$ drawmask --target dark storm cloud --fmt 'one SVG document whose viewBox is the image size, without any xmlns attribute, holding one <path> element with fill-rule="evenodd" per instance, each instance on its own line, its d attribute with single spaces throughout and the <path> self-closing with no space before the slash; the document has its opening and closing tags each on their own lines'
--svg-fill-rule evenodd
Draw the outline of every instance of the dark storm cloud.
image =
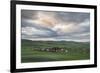
<svg viewBox="0 0 100 73">
<path fill-rule="evenodd" d="M 60 18 L 59 21 L 73 23 L 78 23 L 78 24 L 84 21 L 85 20 L 90 18 L 90 17 L 89 13 L 85 13 L 73 12 L 62 12 L 64 13 L 59 12 L 58 14 L 57 12 L 57 18 Z"/>
<path fill-rule="evenodd" d="M 21 17 L 27 19 L 35 19 L 36 17 L 36 15 L 37 11 L 29 10 L 21 10 Z"/>
<path fill-rule="evenodd" d="M 52 13 L 55 14 L 55 18 L 59 21 L 67 23 L 65 22 L 69 23 L 67 22 L 72 23 L 80 23 L 87 19 L 89 20 L 90 18 L 90 14 L 89 13 L 75 12 L 49 12 L 51 11 L 47 12 L 49 11 L 44 11 L 44 12 Z M 22 10 L 22 18 L 31 19 L 36 19 L 37 17 L 37 13 L 39 12 L 43 12 L 43 11 L 39 11 L 29 10 Z"/>
<path fill-rule="evenodd" d="M 90 14 L 89 13 L 82 13 L 82 12 L 49 12 L 49 11 L 34 11 L 34 10 L 21 10 L 21 26 L 24 29 L 24 33 L 22 32 L 22 40 L 23 38 L 26 38 L 26 39 L 41 39 L 41 38 L 44 38 L 44 41 L 45 39 L 49 39 L 51 38 L 56 40 L 65 39 L 66 40 L 70 39 L 70 40 L 80 40 L 80 41 L 89 40 L 90 39 Z M 48 28 L 47 26 L 44 27 L 44 26 L 41 26 L 44 25 L 44 24 L 41 23 L 41 24 L 40 23 L 37 23 L 33 21 L 36 20 L 39 21 L 37 20 L 37 13 L 39 12 L 40 13 L 42 12 L 43 13 L 44 12 L 45 15 L 45 12 L 47 12 L 48 15 L 45 16 L 48 16 L 49 17 L 49 13 L 54 15 L 53 17 L 51 16 L 53 18 L 57 21 L 57 24 L 54 24 L 54 27 L 50 27 Z M 57 26 L 59 23 L 63 25 L 70 25 L 73 24 L 73 26 L 69 28 L 72 28 L 73 30 L 72 32 L 70 32 L 66 30 L 66 31 L 63 30 L 62 33 L 65 33 L 62 35 L 61 34 L 58 34 L 61 29 L 64 29 L 64 27 L 62 27 L 61 28 Z M 30 34 L 28 32 L 32 32 Z M 56 30 L 56 29 L 59 29 L 59 30 Z M 32 30 L 29 29 L 31 28 Z M 52 29 L 54 28 L 55 30 Z M 28 26 L 29 28 L 27 28 Z M 56 27 L 55 29 L 54 27 Z M 76 27 L 77 29 L 75 29 Z M 63 24 L 63 23 L 65 23 Z M 65 31 L 63 32 L 63 31 Z M 44 17 L 43 17 L 44 18 Z M 57 27 L 56 26 L 57 26 Z M 78 27 L 78 28 L 77 27 Z M 66 28 L 67 29 L 67 28 Z M 22 30 L 23 31 L 23 30 Z"/>
</svg>

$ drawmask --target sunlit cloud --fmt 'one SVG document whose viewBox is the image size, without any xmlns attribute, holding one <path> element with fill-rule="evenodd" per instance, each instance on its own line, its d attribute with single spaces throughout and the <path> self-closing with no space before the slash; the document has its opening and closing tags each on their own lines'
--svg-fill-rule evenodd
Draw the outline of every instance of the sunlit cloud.
<svg viewBox="0 0 100 73">
<path fill-rule="evenodd" d="M 69 33 L 70 32 L 74 32 L 77 28 L 77 26 L 76 28 L 74 24 L 67 24 L 69 25 L 63 24 L 58 24 L 56 25 L 52 28 L 52 29 L 56 31 L 59 35 L 62 34 Z M 73 28 L 74 26 L 74 30 Z"/>
<path fill-rule="evenodd" d="M 54 13 L 46 12 L 38 12 L 37 14 L 37 18 L 38 22 L 40 22 L 43 26 L 52 27 L 56 24 L 57 24 L 57 23 Z"/>
<path fill-rule="evenodd" d="M 56 12 L 42 11 L 26 10 L 22 10 L 21 14 L 22 16 L 21 15 L 22 19 L 21 17 L 22 33 L 22 39 L 37 40 L 52 40 L 57 41 L 61 40 L 70 41 L 89 41 L 90 37 L 90 14 L 88 13 L 68 12 Z"/>
</svg>

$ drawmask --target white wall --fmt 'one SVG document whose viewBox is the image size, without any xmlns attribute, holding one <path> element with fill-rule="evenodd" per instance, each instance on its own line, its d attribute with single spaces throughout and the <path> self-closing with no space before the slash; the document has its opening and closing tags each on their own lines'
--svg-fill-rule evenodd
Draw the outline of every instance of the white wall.
<svg viewBox="0 0 100 73">
<path fill-rule="evenodd" d="M 97 1 L 95 0 L 18 0 L 21 1 L 38 1 L 47 2 L 51 2 L 64 3 L 69 3 L 82 4 L 87 4 L 96 5 L 97 3 Z"/>
<path fill-rule="evenodd" d="M 1 0 L 0 3 L 0 73 L 10 73 L 10 67 L 9 69 L 10 65 L 10 0 Z M 34 73 L 56 73 L 54 72 L 61 73 L 99 73 L 100 71 L 100 52 L 99 54 L 100 50 L 100 41 L 98 41 L 98 67 L 96 68 L 91 68 L 77 69 L 63 70 L 48 71 L 34 72 Z M 33 0 L 36 1 L 41 1 L 56 2 L 66 3 L 81 4 L 85 4 L 94 5 L 98 4 L 98 7 L 98 8 L 100 8 L 99 1 L 97 4 L 97 1 L 95 0 Z M 99 28 L 100 26 L 100 19 L 99 21 L 100 17 L 100 9 L 99 9 L 98 10 L 98 40 L 100 40 L 100 32 L 99 34 L 100 28 Z M 33 73 L 33 72 L 29 72 L 29 73 Z"/>
</svg>

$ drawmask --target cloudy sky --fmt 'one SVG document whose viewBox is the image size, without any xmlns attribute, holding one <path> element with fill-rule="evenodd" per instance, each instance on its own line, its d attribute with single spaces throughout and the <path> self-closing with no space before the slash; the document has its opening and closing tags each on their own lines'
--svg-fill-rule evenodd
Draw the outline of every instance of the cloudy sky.
<svg viewBox="0 0 100 73">
<path fill-rule="evenodd" d="M 63 12 L 47 11 L 43 11 L 27 10 L 21 10 L 21 29 L 22 29 L 21 31 L 22 39 L 35 40 L 44 40 L 44 41 L 46 40 L 59 41 L 63 40 L 68 41 L 74 41 L 85 42 L 89 41 L 90 37 L 90 15 L 89 13 L 75 12 Z"/>
</svg>

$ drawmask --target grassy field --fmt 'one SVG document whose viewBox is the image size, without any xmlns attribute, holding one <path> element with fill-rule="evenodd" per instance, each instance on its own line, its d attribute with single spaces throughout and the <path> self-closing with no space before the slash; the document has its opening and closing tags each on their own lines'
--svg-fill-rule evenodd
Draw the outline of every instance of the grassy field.
<svg viewBox="0 0 100 73">
<path fill-rule="evenodd" d="M 88 42 L 80 42 L 66 41 L 57 41 L 59 42 L 55 41 L 36 41 L 22 40 L 21 51 L 21 60 L 22 64 L 24 62 L 40 62 L 55 61 L 61 61 L 76 60 L 83 60 L 90 59 L 90 43 Z M 53 52 L 41 51 L 35 50 L 33 49 L 47 48 L 51 48 L 53 47 L 58 47 L 63 48 L 69 51 L 67 52 Z"/>
</svg>

